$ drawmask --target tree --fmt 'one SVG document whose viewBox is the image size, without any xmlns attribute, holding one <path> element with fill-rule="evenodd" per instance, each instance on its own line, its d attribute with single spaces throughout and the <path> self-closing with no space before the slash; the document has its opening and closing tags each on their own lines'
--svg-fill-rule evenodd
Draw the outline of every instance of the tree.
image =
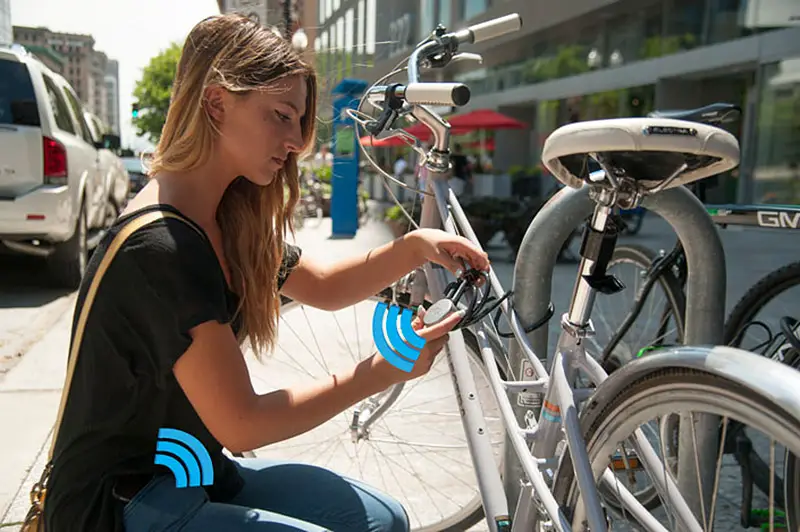
<svg viewBox="0 0 800 532">
<path fill-rule="evenodd" d="M 170 47 L 162 51 L 156 56 L 151 59 L 149 65 L 143 70 L 142 77 L 136 84 L 133 94 L 139 109 L 138 115 L 132 118 L 132 124 L 138 129 L 137 134 L 141 136 L 147 135 L 154 144 L 159 140 L 169 106 L 172 86 L 181 52 L 181 46 L 174 42 Z"/>
</svg>

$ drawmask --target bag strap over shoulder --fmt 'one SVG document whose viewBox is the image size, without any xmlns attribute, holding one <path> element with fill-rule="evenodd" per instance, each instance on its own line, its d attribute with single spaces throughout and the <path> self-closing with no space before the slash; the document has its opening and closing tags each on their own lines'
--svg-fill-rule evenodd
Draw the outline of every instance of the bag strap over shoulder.
<svg viewBox="0 0 800 532">
<path fill-rule="evenodd" d="M 123 226 L 111 242 L 96 271 L 90 285 L 81 308 L 72 342 L 66 375 L 52 440 L 49 452 L 48 461 L 52 460 L 56 442 L 73 377 L 89 313 L 101 280 L 117 252 L 126 240 L 137 230 L 151 223 L 164 218 L 172 218 L 181 220 L 196 231 L 200 232 L 196 227 L 182 216 L 168 210 L 158 210 L 138 215 Z"/>
</svg>

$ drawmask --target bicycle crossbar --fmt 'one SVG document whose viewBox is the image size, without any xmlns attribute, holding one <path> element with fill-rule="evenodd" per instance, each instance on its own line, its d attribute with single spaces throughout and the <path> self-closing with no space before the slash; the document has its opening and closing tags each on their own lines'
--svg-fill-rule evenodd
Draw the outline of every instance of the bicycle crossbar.
<svg viewBox="0 0 800 532">
<path fill-rule="evenodd" d="M 800 206 L 778 205 L 763 204 L 759 205 L 747 205 L 722 204 L 718 205 L 706 205 L 706 209 L 714 222 L 720 225 L 727 225 L 748 226 L 779 229 L 800 229 Z"/>
</svg>

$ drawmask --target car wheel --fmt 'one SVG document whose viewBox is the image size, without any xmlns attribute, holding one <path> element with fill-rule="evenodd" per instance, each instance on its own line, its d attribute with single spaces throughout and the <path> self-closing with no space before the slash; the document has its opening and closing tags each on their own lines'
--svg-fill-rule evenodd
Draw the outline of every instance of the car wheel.
<svg viewBox="0 0 800 532">
<path fill-rule="evenodd" d="M 51 274 L 58 286 L 63 288 L 74 289 L 78 288 L 86 270 L 88 259 L 87 228 L 87 222 L 85 208 L 82 202 L 74 233 L 67 241 L 57 245 L 55 250 L 48 260 Z"/>
</svg>

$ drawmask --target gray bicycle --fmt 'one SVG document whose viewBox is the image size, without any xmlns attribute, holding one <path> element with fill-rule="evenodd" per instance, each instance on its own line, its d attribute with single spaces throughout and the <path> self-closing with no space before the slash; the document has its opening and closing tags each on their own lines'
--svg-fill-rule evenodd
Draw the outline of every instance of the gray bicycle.
<svg viewBox="0 0 800 532">
<path fill-rule="evenodd" d="M 724 255 L 708 214 L 683 186 L 738 165 L 739 148 L 734 136 L 711 126 L 670 119 L 638 118 L 577 123 L 558 129 L 545 142 L 542 161 L 565 186 L 534 218 L 519 248 L 513 292 L 505 290 L 492 269 L 481 286 L 474 270 L 455 280 L 431 264 L 409 274 L 368 301 L 338 312 L 324 312 L 288 301 L 282 306 L 278 350 L 264 365 L 248 359 L 254 388 L 261 393 L 330 372 L 376 352 L 370 325 L 376 300 L 413 308 L 426 305 L 429 324 L 460 308 L 467 312 L 458 329 L 451 333 L 445 353 L 425 377 L 387 389 L 301 436 L 258 450 L 255 455 L 316 462 L 378 487 L 398 498 L 408 510 L 414 530 L 465 530 L 483 520 L 490 531 L 604 530 L 626 521 L 637 530 L 732 530 L 718 520 L 726 510 L 717 492 L 722 467 L 718 428 L 735 419 L 766 434 L 773 447 L 771 466 L 775 466 L 775 441 L 786 447 L 785 456 L 800 455 L 800 376 L 781 370 L 781 364 L 739 349 L 715 346 L 721 343 Z M 677 347 L 626 365 L 610 377 L 586 350 L 586 339 L 592 336 L 591 312 L 596 297 L 620 290 L 623 286 L 605 271 L 617 238 L 609 216 L 615 207 L 632 209 L 641 204 L 669 221 L 685 243 L 688 270 L 686 343 L 698 346 Z M 431 106 L 465 106 L 471 94 L 463 83 L 420 83 L 420 68 L 441 68 L 454 61 L 479 59 L 459 48 L 518 30 L 522 20 L 515 14 L 451 33 L 440 25 L 399 67 L 366 92 L 360 108 L 349 116 L 374 136 L 401 135 L 422 154 L 428 173 L 419 227 L 437 227 L 478 241 L 449 185 L 449 124 Z M 592 218 L 583 238 L 579 271 L 569 309 L 562 316 L 558 348 L 546 356 L 547 322 L 555 312 L 549 302 L 553 267 L 562 244 L 588 214 Z M 402 116 L 411 116 L 430 128 L 435 142 L 427 152 L 417 140 L 393 125 Z M 635 490 L 644 477 L 661 499 L 656 513 L 647 509 Z M 800 508 L 800 487 L 785 490 L 790 502 L 777 507 Z M 682 421 L 676 431 L 663 430 L 664 422 L 677 413 Z M 387 78 L 407 71 L 407 83 L 383 84 Z M 603 167 L 602 174 L 587 171 L 590 157 Z M 797 515 L 789 515 L 791 526 L 796 528 Z M 669 450 L 679 438 L 678 454 Z"/>
</svg>

